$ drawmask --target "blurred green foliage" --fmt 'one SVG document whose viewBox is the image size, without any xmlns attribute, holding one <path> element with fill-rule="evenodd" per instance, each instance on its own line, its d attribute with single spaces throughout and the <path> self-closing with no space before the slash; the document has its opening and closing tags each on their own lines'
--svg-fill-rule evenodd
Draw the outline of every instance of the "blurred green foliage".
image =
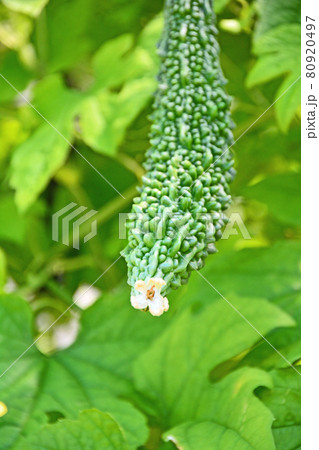
<svg viewBox="0 0 319 450">
<path fill-rule="evenodd" d="M 4 0 L 0 6 L 0 168 L 4 175 L 0 190 L 0 370 L 1 374 L 39 337 L 37 341 L 0 379 L 0 399 L 8 406 L 8 413 L 0 418 L 0 448 L 54 448 L 171 449 L 178 445 L 186 449 L 295 449 L 300 447 L 300 376 L 294 369 L 300 370 L 300 277 L 299 273 L 300 181 L 300 0 L 216 0 L 217 24 L 220 30 L 221 62 L 233 100 L 237 175 L 232 188 L 234 200 L 229 212 L 239 212 L 252 238 L 246 241 L 239 233 L 219 242 L 219 253 L 209 257 L 201 276 L 195 273 L 188 284 L 170 295 L 170 311 L 159 319 L 131 309 L 124 261 L 115 261 L 126 242 L 118 238 L 118 213 L 128 212 L 143 170 L 143 155 L 148 146 L 149 117 L 158 63 L 156 47 L 162 28 L 162 1 L 86 0 Z M 98 234 L 77 250 L 52 240 L 51 215 L 72 201 L 97 211 Z M 75 305 L 67 311 L 79 286 L 95 284 L 101 298 L 85 310 Z M 72 335 L 72 325 L 75 342 L 61 345 L 59 335 Z M 286 359 L 282 358 L 251 326 L 255 327 Z M 66 311 L 62 318 L 41 337 L 41 333 Z M 83 239 L 91 224 L 85 224 L 80 232 Z M 105 179 L 121 193 L 122 198 Z"/>
</svg>

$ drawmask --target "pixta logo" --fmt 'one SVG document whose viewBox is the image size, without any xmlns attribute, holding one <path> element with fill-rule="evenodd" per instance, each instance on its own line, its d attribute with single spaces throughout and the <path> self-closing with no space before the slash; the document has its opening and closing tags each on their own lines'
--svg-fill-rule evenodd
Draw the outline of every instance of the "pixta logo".
<svg viewBox="0 0 319 450">
<path fill-rule="evenodd" d="M 72 202 L 52 215 L 52 239 L 57 242 L 61 242 L 65 245 L 70 246 L 70 240 L 72 240 L 72 247 L 76 249 L 80 249 L 80 229 L 81 225 L 89 221 L 98 212 L 94 210 L 90 210 L 84 214 L 81 214 L 89 208 L 82 206 L 78 206 L 76 203 Z M 97 223 L 94 219 L 91 223 L 91 229 L 83 238 L 84 244 L 97 234 Z"/>
<path fill-rule="evenodd" d="M 171 225 L 175 226 L 169 233 L 169 238 L 174 239 L 183 229 L 183 238 L 187 238 L 191 230 L 187 228 L 188 217 L 179 213 L 173 213 L 168 210 L 158 214 L 152 218 L 153 222 L 152 229 L 150 227 L 150 216 L 146 213 L 119 213 L 119 239 L 127 239 L 128 229 L 131 229 L 133 234 L 141 238 L 146 234 L 150 232 L 154 233 L 155 239 L 162 239 L 165 237 L 166 223 L 169 217 Z M 222 213 L 201 213 L 196 215 L 197 220 L 201 219 L 202 223 L 206 223 L 207 228 L 214 229 L 214 224 L 221 220 L 224 225 L 220 238 L 226 240 L 232 235 L 239 235 L 246 240 L 252 239 L 239 212 L 233 212 L 228 216 Z"/>
</svg>

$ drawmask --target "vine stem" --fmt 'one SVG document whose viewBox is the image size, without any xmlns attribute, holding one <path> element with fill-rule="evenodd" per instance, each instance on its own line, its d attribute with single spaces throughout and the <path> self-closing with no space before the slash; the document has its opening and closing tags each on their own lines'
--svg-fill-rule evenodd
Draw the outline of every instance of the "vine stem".
<svg viewBox="0 0 319 450">
<path fill-rule="evenodd" d="M 86 258 L 73 258 L 70 260 L 62 258 L 63 253 L 68 250 L 68 247 L 60 245 L 60 256 L 49 263 L 46 264 L 42 270 L 40 269 L 44 262 L 42 257 L 38 258 L 31 266 L 33 270 L 39 270 L 36 279 L 32 280 L 31 285 L 23 288 L 18 291 L 23 295 L 32 295 L 37 290 L 49 283 L 49 288 L 52 288 L 52 283 L 50 283 L 51 277 L 56 274 L 58 268 L 62 268 L 66 271 L 72 271 L 87 266 L 89 262 Z M 113 200 L 112 200 L 102 207 L 95 217 L 99 225 L 106 222 L 122 209 L 129 205 L 136 194 L 136 185 L 133 185 L 125 191 L 125 198 L 117 197 Z M 83 224 L 80 231 L 80 238 L 83 238 L 87 234 L 90 229 L 90 224 Z M 62 299 L 66 300 L 66 296 L 64 294 Z"/>
<path fill-rule="evenodd" d="M 133 185 L 123 193 L 125 198 L 119 197 L 119 196 L 112 200 L 102 207 L 94 217 L 97 222 L 97 225 L 101 225 L 102 223 L 106 222 L 114 216 L 118 212 L 126 206 L 130 204 L 135 195 L 137 194 L 136 185 Z M 79 235 L 82 239 L 90 230 L 91 223 L 87 222 L 82 225 Z"/>
</svg>

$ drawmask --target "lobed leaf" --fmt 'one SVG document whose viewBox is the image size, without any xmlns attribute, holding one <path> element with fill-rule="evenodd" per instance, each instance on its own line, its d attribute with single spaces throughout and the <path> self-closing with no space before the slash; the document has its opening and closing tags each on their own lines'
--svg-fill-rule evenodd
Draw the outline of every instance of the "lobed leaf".
<svg viewBox="0 0 319 450">
<path fill-rule="evenodd" d="M 184 423 L 164 433 L 164 439 L 172 441 L 183 448 L 190 450 L 198 448 L 212 448 L 220 450 L 227 450 L 231 448 L 246 450 L 266 450 L 275 449 L 271 428 L 273 418 L 271 412 L 254 396 L 254 389 L 261 385 L 271 387 L 271 381 L 269 376 L 260 370 L 248 369 L 243 369 L 227 376 L 224 380 L 211 386 L 208 386 L 196 410 L 196 421 Z"/>
<path fill-rule="evenodd" d="M 44 427 L 35 435 L 31 436 L 23 442 L 21 449 L 25 445 L 31 448 L 36 448 L 52 450 L 77 449 L 88 449 L 97 450 L 101 448 L 109 450 L 127 450 L 134 447 L 129 446 L 122 429 L 110 414 L 101 412 L 95 409 L 80 412 L 78 420 L 64 420 L 60 421 L 54 425 Z"/>
<path fill-rule="evenodd" d="M 277 100 L 275 107 L 279 125 L 283 131 L 287 131 L 289 125 L 295 114 L 297 108 L 300 104 L 300 76 L 301 54 L 300 56 L 301 37 L 300 24 L 291 23 L 279 25 L 256 38 L 253 49 L 254 52 L 258 57 L 257 61 L 247 76 L 247 85 L 250 87 L 267 82 L 286 73 L 287 77 L 279 89 L 276 96 Z"/>
<path fill-rule="evenodd" d="M 257 0 L 257 10 L 259 18 L 255 32 L 255 35 L 258 36 L 265 33 L 271 29 L 279 26 L 285 24 L 300 23 L 300 18 L 301 0 L 280 0 L 280 3 L 276 0 Z"/>
<path fill-rule="evenodd" d="M 147 104 L 151 95 L 155 89 L 155 80 L 148 78 L 140 78 L 126 83 L 122 90 L 117 94 L 109 92 L 103 93 L 95 97 L 90 97 L 87 101 L 83 103 L 81 114 L 80 123 L 81 132 L 83 140 L 95 150 L 103 154 L 114 156 L 117 148 L 124 137 L 126 129 L 138 114 Z"/>
<path fill-rule="evenodd" d="M 260 389 L 258 394 L 261 399 L 273 414 L 275 419 L 272 426 L 277 450 L 299 449 L 301 445 L 301 439 L 300 435 L 301 427 L 300 395 L 301 385 L 301 377 L 295 371 L 290 368 L 270 371 L 273 381 L 273 389 Z"/>
<path fill-rule="evenodd" d="M 207 378 L 209 371 L 220 364 L 239 354 L 260 340 L 259 334 L 236 312 L 222 299 L 201 309 L 197 313 L 187 310 L 174 321 L 137 360 L 134 366 L 135 383 L 139 391 L 150 399 L 153 413 L 159 416 L 165 427 L 175 425 L 194 418 L 199 405 L 206 396 Z M 276 327 L 285 326 L 290 326 L 294 323 L 291 318 L 276 307 L 263 300 L 253 299 L 240 299 L 232 297 L 231 301 L 239 310 L 242 315 L 249 320 L 260 333 L 265 334 Z"/>
<path fill-rule="evenodd" d="M 137 315 L 133 309 L 122 307 L 126 297 L 117 295 L 114 299 L 106 298 L 101 300 L 84 312 L 82 323 L 83 330 L 75 344 L 69 348 L 48 358 L 41 354 L 33 344 L 32 331 L 32 316 L 29 305 L 24 301 L 15 296 L 0 296 L 0 315 L 2 322 L 0 333 L 0 366 L 1 374 L 24 352 L 26 353 L 0 378 L 1 400 L 8 406 L 8 412 L 0 422 L 1 448 L 13 448 L 20 443 L 22 438 L 32 433 L 47 422 L 52 412 L 66 418 L 75 418 L 80 410 L 94 407 L 111 414 L 124 428 L 129 444 L 134 448 L 137 441 L 141 444 L 147 437 L 147 430 L 144 416 L 126 401 L 116 399 L 115 395 L 132 395 L 131 365 L 138 355 L 148 344 L 162 326 L 163 322 L 154 323 L 149 316 L 141 314 Z"/>
</svg>

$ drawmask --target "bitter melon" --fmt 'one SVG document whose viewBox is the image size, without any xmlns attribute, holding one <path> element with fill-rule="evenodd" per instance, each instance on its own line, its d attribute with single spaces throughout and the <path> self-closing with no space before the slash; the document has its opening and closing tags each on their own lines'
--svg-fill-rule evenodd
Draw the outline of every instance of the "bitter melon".
<svg viewBox="0 0 319 450">
<path fill-rule="evenodd" d="M 159 47 L 161 62 L 153 109 L 150 139 L 151 147 L 146 154 L 146 174 L 128 219 L 128 244 L 122 253 L 126 260 L 128 268 L 128 283 L 132 287 L 131 300 L 133 307 L 148 310 L 154 315 L 160 315 L 168 309 L 167 292 L 186 283 L 192 270 L 201 269 L 208 254 L 215 251 L 214 242 L 220 238 L 226 221 L 223 211 L 228 207 L 231 200 L 229 186 L 234 174 L 232 153 L 229 149 L 232 142 L 232 122 L 230 116 L 230 99 L 224 89 L 225 81 L 219 65 L 219 49 L 215 36 L 214 16 L 211 0 L 167 0 L 165 7 L 165 22 L 163 34 Z"/>
</svg>

